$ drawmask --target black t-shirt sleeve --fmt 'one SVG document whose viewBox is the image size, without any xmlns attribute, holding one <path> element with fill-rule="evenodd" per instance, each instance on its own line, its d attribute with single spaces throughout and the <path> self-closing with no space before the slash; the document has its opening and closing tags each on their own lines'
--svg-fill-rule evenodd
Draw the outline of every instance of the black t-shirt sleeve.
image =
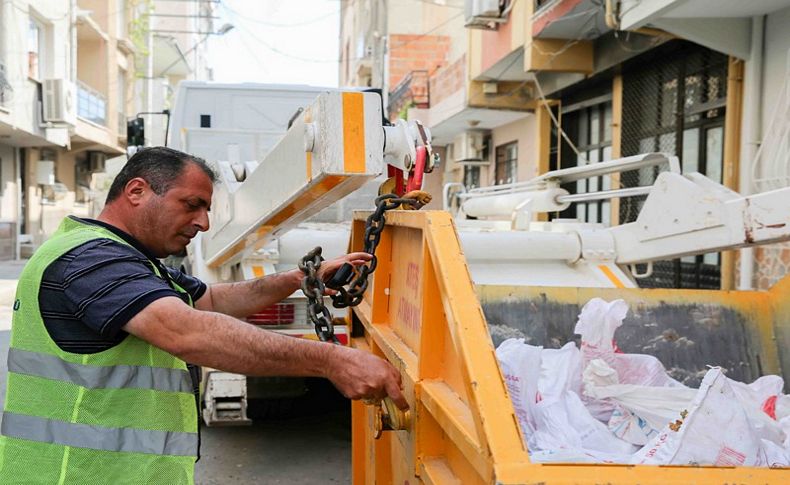
<svg viewBox="0 0 790 485">
<path fill-rule="evenodd" d="M 129 246 L 108 239 L 94 242 L 86 247 L 80 247 L 68 254 L 66 258 L 72 258 L 62 275 L 63 294 L 76 311 L 76 315 L 82 323 L 105 338 L 114 337 L 129 320 L 151 303 L 160 298 L 179 295 L 168 283 L 153 272 L 151 264 L 140 252 Z"/>
<path fill-rule="evenodd" d="M 170 275 L 174 282 L 189 294 L 194 302 L 201 298 L 206 293 L 207 285 L 196 277 L 186 274 L 172 267 L 166 267 Z"/>
</svg>

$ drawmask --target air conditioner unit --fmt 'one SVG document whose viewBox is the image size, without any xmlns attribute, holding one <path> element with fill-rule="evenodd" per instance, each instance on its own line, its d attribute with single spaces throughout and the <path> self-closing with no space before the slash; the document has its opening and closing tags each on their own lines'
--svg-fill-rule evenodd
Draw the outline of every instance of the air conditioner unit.
<svg viewBox="0 0 790 485">
<path fill-rule="evenodd" d="M 64 123 L 72 125 L 76 124 L 76 89 L 74 84 L 67 79 L 61 78 L 57 79 L 50 79 L 44 80 L 43 91 L 44 121 L 55 123 Z"/>
<path fill-rule="evenodd" d="M 508 19 L 506 14 L 508 1 L 494 0 L 465 0 L 465 27 L 490 30 L 496 29 L 497 24 L 505 22 Z M 511 2 L 515 0 L 508 0 Z"/>
<path fill-rule="evenodd" d="M 467 131 L 455 137 L 452 152 L 453 160 L 457 163 L 465 165 L 486 165 L 489 163 L 487 153 L 487 133 L 483 131 Z"/>
</svg>

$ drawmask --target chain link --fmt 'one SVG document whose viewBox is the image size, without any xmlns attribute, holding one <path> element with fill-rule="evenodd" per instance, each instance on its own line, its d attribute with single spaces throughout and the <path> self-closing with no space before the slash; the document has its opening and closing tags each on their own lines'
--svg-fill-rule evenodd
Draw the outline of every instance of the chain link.
<svg viewBox="0 0 790 485">
<path fill-rule="evenodd" d="M 317 275 L 319 269 L 324 259 L 321 254 L 322 248 L 317 246 L 299 261 L 298 265 L 299 269 L 305 274 L 301 284 L 301 288 L 308 300 L 307 307 L 307 312 L 308 316 L 314 325 L 316 333 L 321 341 L 331 341 L 335 343 L 339 343 L 334 333 L 334 329 L 331 314 L 323 303 L 323 296 L 325 289 L 325 284 Z"/>
<path fill-rule="evenodd" d="M 356 276 L 348 284 L 347 290 L 344 286 L 336 286 L 337 294 L 331 296 L 335 308 L 353 307 L 360 303 L 368 286 L 368 276 L 375 271 L 377 264 L 376 250 L 386 223 L 385 212 L 399 207 L 403 205 L 410 205 L 416 208 L 420 208 L 420 203 L 417 199 L 399 197 L 393 194 L 383 194 L 376 199 L 376 210 L 366 219 L 363 250 L 372 256 L 370 261 L 356 268 Z M 334 333 L 331 314 L 323 303 L 323 295 L 326 288 L 325 284 L 317 275 L 321 264 L 324 260 L 321 255 L 322 247 L 316 247 L 300 260 L 298 267 L 305 275 L 302 281 L 301 288 L 308 301 L 307 308 L 308 316 L 315 326 L 316 333 L 321 341 L 331 341 L 335 343 L 339 343 Z"/>
</svg>

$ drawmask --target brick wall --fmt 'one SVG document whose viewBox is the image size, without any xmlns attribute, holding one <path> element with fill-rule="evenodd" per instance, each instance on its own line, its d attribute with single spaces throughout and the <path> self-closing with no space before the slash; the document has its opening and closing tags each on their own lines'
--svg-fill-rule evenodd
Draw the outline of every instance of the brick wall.
<svg viewBox="0 0 790 485">
<path fill-rule="evenodd" d="M 465 54 L 457 60 L 451 64 L 435 72 L 430 79 L 430 97 L 431 105 L 434 106 L 450 95 L 463 88 L 465 84 L 467 63 Z"/>
<path fill-rule="evenodd" d="M 390 54 L 388 88 L 391 92 L 403 78 L 411 72 L 417 70 L 424 70 L 432 73 L 446 64 L 446 58 L 450 48 L 450 38 L 446 36 L 416 35 L 409 35 L 391 34 L 389 38 L 389 50 Z"/>
</svg>

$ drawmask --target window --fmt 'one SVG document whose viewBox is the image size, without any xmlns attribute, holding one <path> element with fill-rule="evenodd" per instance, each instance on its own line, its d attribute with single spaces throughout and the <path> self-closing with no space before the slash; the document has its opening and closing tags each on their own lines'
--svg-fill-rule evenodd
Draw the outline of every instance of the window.
<svg viewBox="0 0 790 485">
<path fill-rule="evenodd" d="M 587 102 L 578 103 L 562 113 L 562 126 L 581 153 L 578 157 L 567 144 L 563 144 L 562 161 L 562 168 L 596 163 L 611 160 L 612 103 L 608 100 L 591 105 Z M 564 218 L 576 218 L 583 222 L 611 224 L 611 203 L 607 200 L 574 204 L 560 215 Z M 601 176 L 576 181 L 575 183 L 562 187 L 577 194 L 611 190 L 611 176 Z"/>
<path fill-rule="evenodd" d="M 44 30 L 42 25 L 34 19 L 30 17 L 29 22 L 27 43 L 28 45 L 28 76 L 33 79 L 37 80 L 41 80 L 41 53 L 43 41 L 43 34 Z"/>
<path fill-rule="evenodd" d="M 517 182 L 518 142 L 513 142 L 496 147 L 495 185 L 499 185 Z"/>
<path fill-rule="evenodd" d="M 657 151 L 679 156 L 683 173 L 698 172 L 718 182 L 722 182 L 728 68 L 729 63 L 726 55 L 680 40 L 669 42 L 653 51 L 653 57 L 640 56 L 629 61 L 623 69 L 622 155 L 627 156 L 646 152 Z M 639 281 L 639 287 L 653 287 L 719 289 L 721 285 L 720 257 L 718 252 L 670 260 L 653 262 L 653 275 Z M 622 173 L 621 182 L 625 188 L 653 184 L 663 166 Z M 622 199 L 620 203 L 620 222 L 635 221 L 643 205 L 645 196 Z"/>
<path fill-rule="evenodd" d="M 475 188 L 480 187 L 480 166 L 475 166 L 465 165 L 464 168 L 463 184 L 467 189 L 471 189 Z"/>
</svg>

